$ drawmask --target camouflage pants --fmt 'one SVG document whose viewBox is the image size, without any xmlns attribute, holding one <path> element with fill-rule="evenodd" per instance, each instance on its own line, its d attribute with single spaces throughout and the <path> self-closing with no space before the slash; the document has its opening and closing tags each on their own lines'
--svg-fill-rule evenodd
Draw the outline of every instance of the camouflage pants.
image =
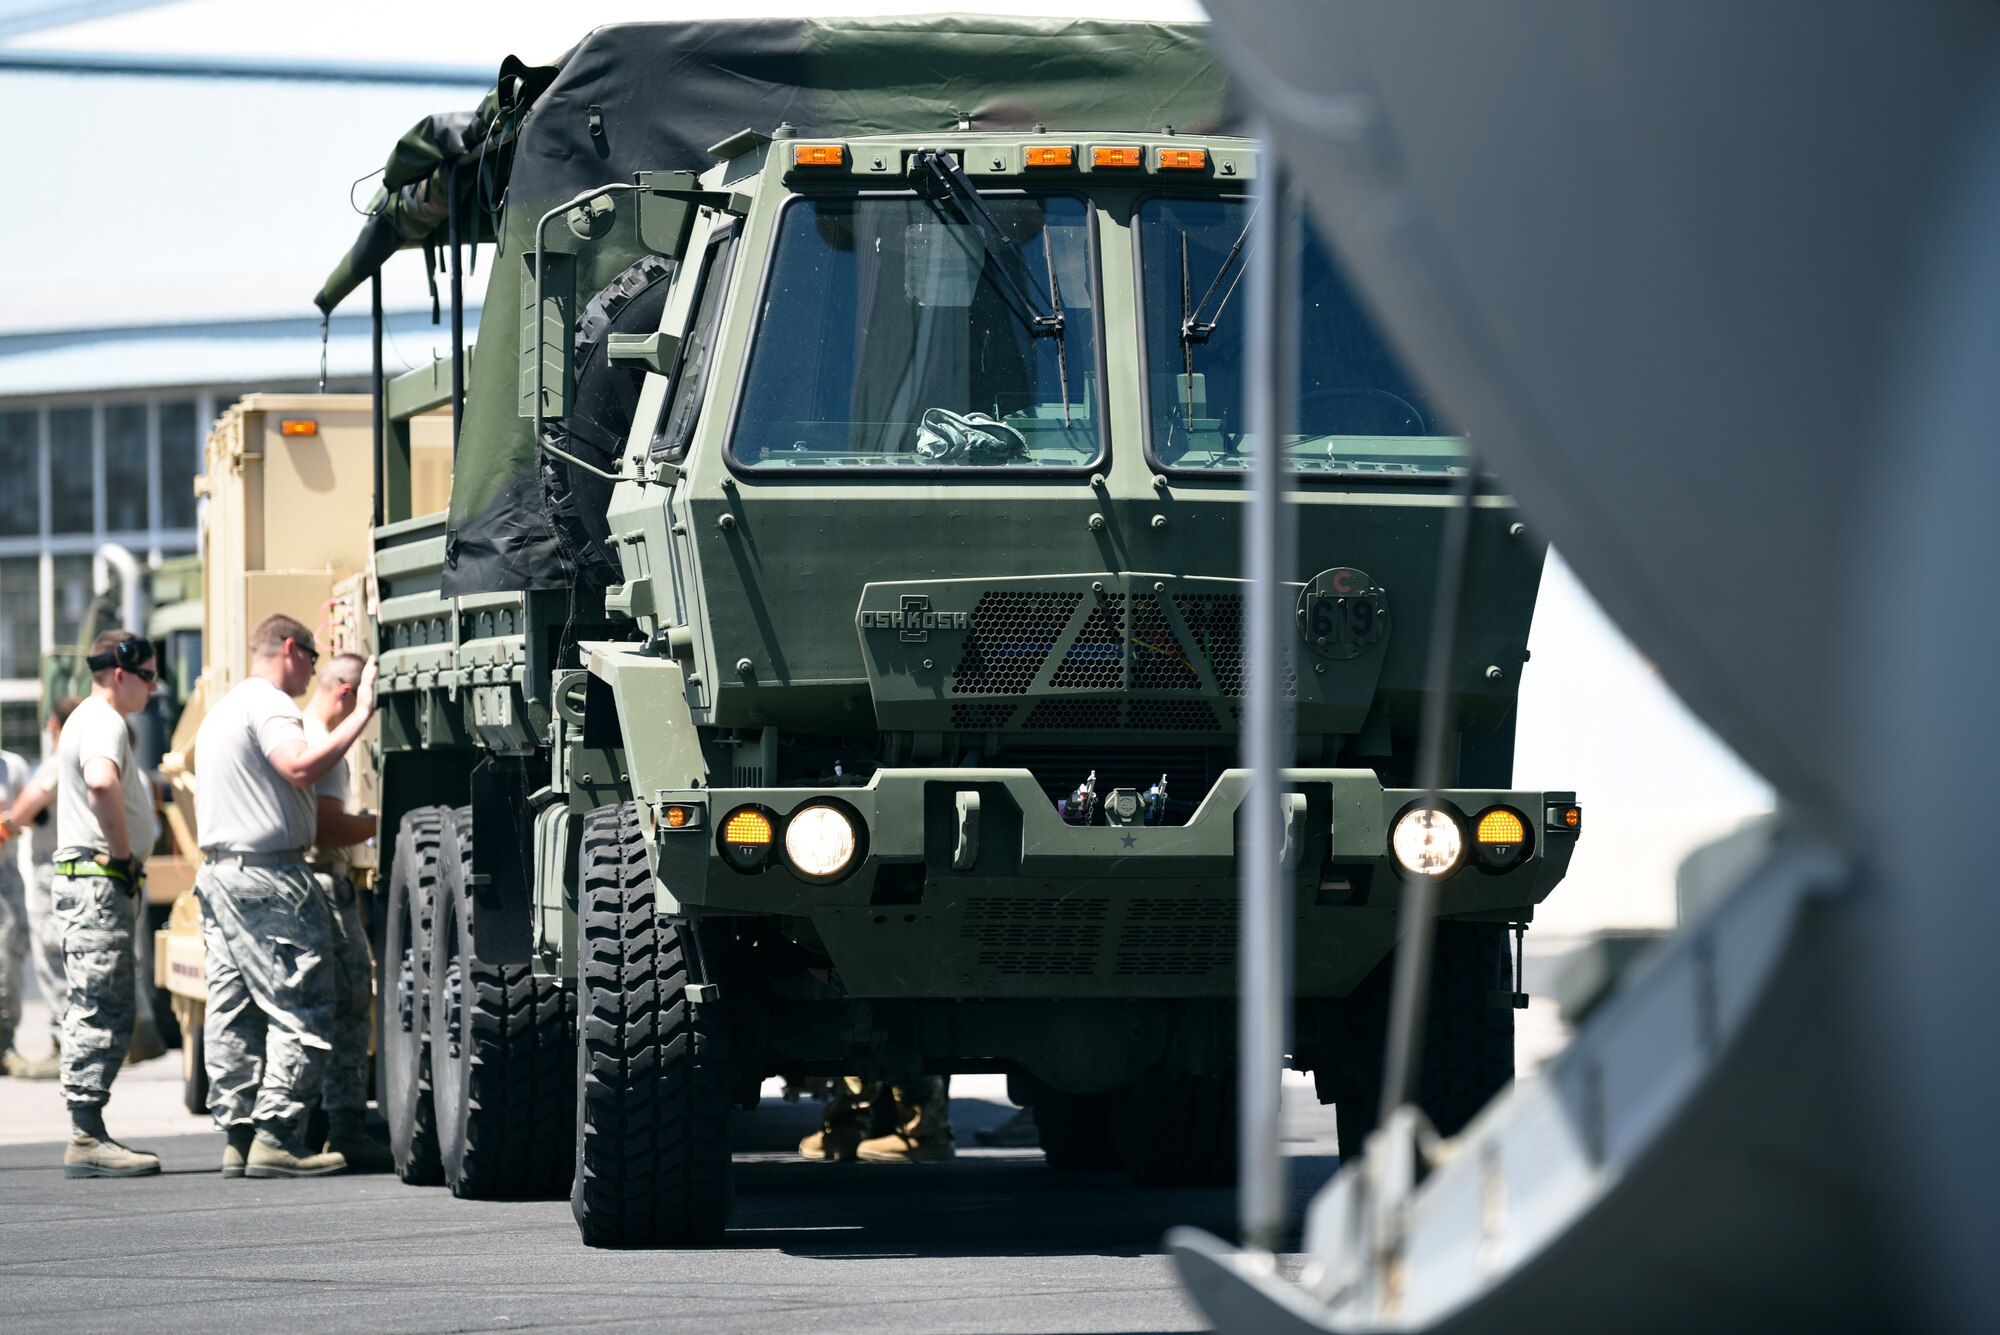
<svg viewBox="0 0 2000 1335">
<path fill-rule="evenodd" d="M 332 928 L 325 900 L 304 864 L 264 868 L 206 862 L 197 875 L 196 890 L 202 906 L 208 1000 L 204 1040 L 210 1087 L 209 1106 L 219 1126 L 259 1123 L 287 1141 L 300 1133 L 311 1105 L 319 1099 L 334 1028 L 333 970 L 327 966 Z"/>
<path fill-rule="evenodd" d="M 915 1143 L 952 1143 L 954 1137 L 949 1114 L 948 1076 L 917 1076 L 894 1082 L 870 1082 L 851 1075 L 834 1080 L 822 1115 L 822 1129 L 831 1133 L 845 1132 L 865 1137 L 897 1131 Z"/>
<path fill-rule="evenodd" d="M 334 993 L 332 1051 L 322 1086 L 322 1104 L 330 1112 L 338 1110 L 360 1111 L 366 1109 L 369 1079 L 369 1050 L 374 964 L 354 885 L 343 873 L 316 873 L 315 878 L 328 904 L 331 926 L 331 959 Z"/>
<path fill-rule="evenodd" d="M 61 1083 L 68 1103 L 102 1106 L 109 1100 L 111 1085 L 122 1066 L 133 1035 L 136 1002 L 134 941 L 138 899 L 126 883 L 106 877 L 58 875 L 54 878 L 51 912 L 60 927 L 68 997 L 61 1024 Z"/>
<path fill-rule="evenodd" d="M 0 1052 L 11 1048 L 20 1021 L 23 991 L 22 982 L 27 969 L 33 934 L 24 885 L 15 858 L 0 845 Z"/>
<path fill-rule="evenodd" d="M 52 1051 L 60 1046 L 60 1029 L 68 995 L 61 927 L 53 912 L 54 872 L 51 864 L 37 861 L 33 867 L 33 880 L 26 888 L 27 916 L 31 933 L 30 956 L 37 985 L 50 1010 L 50 1034 Z"/>
</svg>

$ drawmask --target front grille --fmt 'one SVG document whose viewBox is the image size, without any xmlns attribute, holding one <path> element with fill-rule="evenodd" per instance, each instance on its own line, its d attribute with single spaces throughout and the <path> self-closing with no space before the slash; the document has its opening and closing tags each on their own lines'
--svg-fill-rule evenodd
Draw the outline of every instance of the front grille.
<svg viewBox="0 0 2000 1335">
<path fill-rule="evenodd" d="M 954 702 L 951 715 L 954 728 L 970 731 L 991 731 L 1005 728 L 1019 705 L 1010 700 L 1003 702 L 980 702 L 962 701 Z"/>
<path fill-rule="evenodd" d="M 1055 689 L 1116 689 L 1124 686 L 1124 596 L 1101 594 L 1076 638 L 1069 646 L 1051 682 Z"/>
<path fill-rule="evenodd" d="M 1025 695 L 1064 631 L 1083 594 L 988 591 L 976 603 L 961 657 L 953 672 L 953 694 Z"/>
<path fill-rule="evenodd" d="M 1204 700 L 1133 700 L 1127 706 L 1127 727 L 1139 731 L 1219 731 L 1221 727 L 1211 706 Z"/>
<path fill-rule="evenodd" d="M 1186 648 L 1172 627 L 1156 595 L 1146 594 L 1134 599 L 1131 630 L 1132 685 L 1135 689 L 1196 691 L 1201 689 L 1201 681 Z"/>
<path fill-rule="evenodd" d="M 1232 899 L 1195 899 L 1139 898 L 1129 903 L 1113 966 L 1115 976 L 1202 977 L 1233 963 L 1238 932 L 1236 902 Z"/>
<path fill-rule="evenodd" d="M 1174 604 L 1194 641 L 1193 651 L 1208 661 L 1223 694 L 1241 696 L 1244 684 L 1243 598 L 1236 594 L 1181 594 L 1174 597 Z"/>
<path fill-rule="evenodd" d="M 1120 702 L 1114 699 L 1047 698 L 1036 703 L 1022 726 L 1027 730 L 1048 731 L 1115 731 L 1119 728 Z"/>
<path fill-rule="evenodd" d="M 1109 903 L 1108 899 L 1073 897 L 1057 900 L 1035 900 L 1006 896 L 973 896 L 967 903 L 961 937 L 977 945 L 979 965 L 1007 976 L 1085 976 L 1093 972 L 1103 940 Z"/>
</svg>

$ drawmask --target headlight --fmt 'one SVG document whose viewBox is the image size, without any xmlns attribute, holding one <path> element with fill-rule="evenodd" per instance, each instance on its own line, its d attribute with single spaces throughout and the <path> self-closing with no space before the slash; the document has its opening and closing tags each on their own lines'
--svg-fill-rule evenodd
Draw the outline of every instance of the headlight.
<svg viewBox="0 0 2000 1335">
<path fill-rule="evenodd" d="M 849 868 L 857 853 L 857 839 L 854 824 L 848 816 L 837 808 L 822 805 L 803 808 L 792 815 L 785 825 L 784 842 L 786 858 L 793 869 L 804 876 L 820 879 L 835 877 Z"/>
<path fill-rule="evenodd" d="M 1398 820 L 1392 832 L 1391 846 L 1396 859 L 1411 874 L 1435 877 L 1447 875 L 1459 866 L 1464 853 L 1464 836 L 1458 822 L 1451 814 L 1439 809 L 1419 807 L 1405 812 Z"/>
</svg>

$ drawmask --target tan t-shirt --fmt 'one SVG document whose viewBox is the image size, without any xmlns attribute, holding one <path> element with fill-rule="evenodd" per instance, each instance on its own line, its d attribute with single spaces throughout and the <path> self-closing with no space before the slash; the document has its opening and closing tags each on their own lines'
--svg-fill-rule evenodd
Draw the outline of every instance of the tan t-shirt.
<svg viewBox="0 0 2000 1335">
<path fill-rule="evenodd" d="M 315 788 L 294 786 L 271 765 L 268 754 L 289 742 L 306 740 L 302 710 L 277 686 L 263 677 L 249 676 L 211 709 L 198 731 L 195 744 L 197 826 L 202 848 L 264 853 L 304 850 L 313 845 L 316 828 Z"/>
<path fill-rule="evenodd" d="M 151 789 L 132 752 L 131 736 L 125 717 L 101 697 L 91 695 L 80 704 L 63 727 L 57 756 L 56 789 L 57 819 L 57 860 L 69 860 L 109 851 L 108 841 L 90 804 L 84 772 L 88 760 L 109 759 L 117 769 L 132 854 L 143 859 L 151 850 L 156 832 Z"/>
</svg>

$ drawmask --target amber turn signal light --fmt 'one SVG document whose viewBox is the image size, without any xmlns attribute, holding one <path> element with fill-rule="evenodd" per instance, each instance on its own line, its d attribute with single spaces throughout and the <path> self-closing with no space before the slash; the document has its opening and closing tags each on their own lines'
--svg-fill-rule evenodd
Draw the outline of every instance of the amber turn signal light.
<svg viewBox="0 0 2000 1335">
<path fill-rule="evenodd" d="M 796 144 L 793 149 L 794 167 L 837 167 L 845 164 L 845 147 L 839 144 Z"/>
<path fill-rule="evenodd" d="M 770 814 L 759 807 L 745 806 L 732 811 L 723 822 L 719 846 L 723 858 L 736 870 L 745 872 L 761 870 L 768 864 L 774 841 L 774 823 Z"/>
</svg>

